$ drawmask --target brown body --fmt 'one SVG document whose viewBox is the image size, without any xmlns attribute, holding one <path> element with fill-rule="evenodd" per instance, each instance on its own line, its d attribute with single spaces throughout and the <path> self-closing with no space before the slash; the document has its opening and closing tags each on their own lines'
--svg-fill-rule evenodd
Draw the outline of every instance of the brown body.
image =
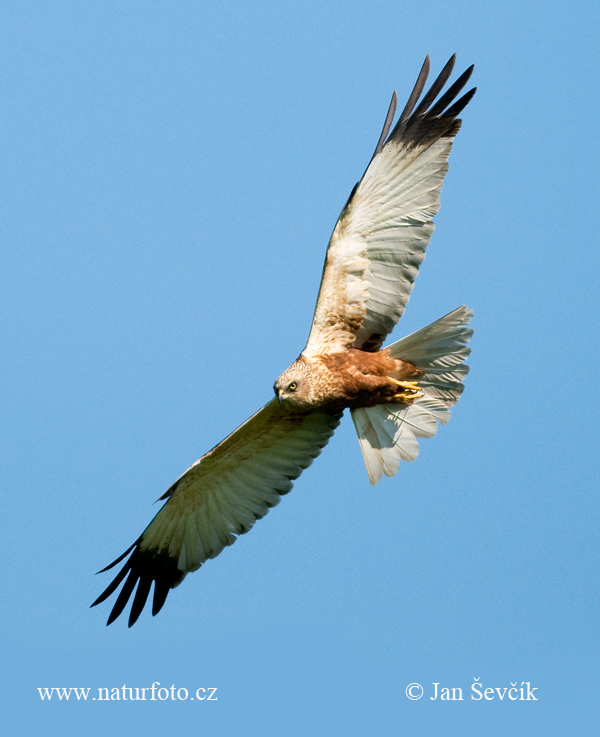
<svg viewBox="0 0 600 737">
<path fill-rule="evenodd" d="M 421 372 L 412 364 L 392 358 L 387 349 L 373 353 L 355 349 L 349 349 L 341 353 L 326 354 L 321 360 L 331 377 L 331 392 L 344 406 L 349 408 L 366 407 L 397 400 L 398 386 L 392 379 L 399 381 L 415 381 Z"/>
<path fill-rule="evenodd" d="M 309 359 L 303 354 L 278 378 L 274 388 L 281 401 L 296 409 L 326 408 L 331 410 L 364 407 L 393 402 L 410 402 L 416 398 L 418 389 L 410 387 L 411 391 L 402 393 L 398 387 L 406 382 L 414 382 L 423 373 L 413 364 L 392 358 L 388 349 L 375 352 L 369 352 L 351 348 L 343 351 L 328 353 Z"/>
</svg>

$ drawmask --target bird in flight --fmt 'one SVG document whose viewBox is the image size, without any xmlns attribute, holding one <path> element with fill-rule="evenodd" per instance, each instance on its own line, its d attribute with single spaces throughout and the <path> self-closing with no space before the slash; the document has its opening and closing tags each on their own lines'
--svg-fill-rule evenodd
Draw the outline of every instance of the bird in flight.
<svg viewBox="0 0 600 737">
<path fill-rule="evenodd" d="M 413 460 L 419 452 L 418 439 L 434 436 L 438 422 L 445 425 L 463 390 L 472 312 L 464 306 L 383 349 L 383 341 L 402 316 L 434 228 L 432 219 L 440 207 L 440 194 L 453 141 L 462 124 L 458 117 L 475 93 L 475 88 L 458 98 L 472 73 L 472 66 L 442 93 L 454 67 L 454 55 L 422 98 L 431 63 L 427 56 L 403 112 L 392 129 L 397 104 L 394 92 L 382 132 L 369 165 L 344 206 L 329 242 L 315 312 L 306 348 L 274 384 L 275 397 L 193 465 L 159 498 L 166 502 L 131 548 L 100 572 L 108 570 L 129 556 L 117 576 L 91 606 L 101 603 L 122 586 L 106 624 L 112 623 L 124 610 L 134 591 L 128 626 L 137 622 L 153 586 L 152 615 L 159 613 L 170 590 L 246 532 L 292 489 L 293 483 L 320 453 L 337 427 L 345 409 L 351 410 L 371 485 L 397 473 L 401 460 Z"/>
</svg>

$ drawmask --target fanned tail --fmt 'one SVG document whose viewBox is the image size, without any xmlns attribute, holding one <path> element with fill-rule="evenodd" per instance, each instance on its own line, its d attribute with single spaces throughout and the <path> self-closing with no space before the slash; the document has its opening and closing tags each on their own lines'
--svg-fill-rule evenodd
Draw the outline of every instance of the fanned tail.
<svg viewBox="0 0 600 737">
<path fill-rule="evenodd" d="M 391 477 L 399 471 L 400 460 L 415 460 L 419 451 L 418 438 L 432 437 L 437 432 L 437 423 L 446 424 L 450 418 L 450 409 L 458 400 L 464 388 L 462 381 L 470 369 L 464 362 L 471 351 L 466 345 L 474 331 L 468 327 L 474 312 L 463 306 L 388 347 L 392 357 L 410 362 L 423 372 L 417 379 L 423 395 L 411 404 L 385 404 L 352 410 L 352 416 L 357 432 L 370 481 L 373 486 L 379 482 L 383 474 Z"/>
</svg>

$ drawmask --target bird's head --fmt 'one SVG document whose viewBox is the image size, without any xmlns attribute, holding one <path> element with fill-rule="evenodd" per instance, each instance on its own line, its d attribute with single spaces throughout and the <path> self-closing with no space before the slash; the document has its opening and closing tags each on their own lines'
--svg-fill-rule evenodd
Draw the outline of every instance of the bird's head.
<svg viewBox="0 0 600 737">
<path fill-rule="evenodd" d="M 310 364 L 301 356 L 287 369 L 279 376 L 274 385 L 274 391 L 281 404 L 288 404 L 292 409 L 306 410 L 313 406 L 315 398 L 315 393 L 313 384 L 311 380 L 311 375 Z"/>
</svg>

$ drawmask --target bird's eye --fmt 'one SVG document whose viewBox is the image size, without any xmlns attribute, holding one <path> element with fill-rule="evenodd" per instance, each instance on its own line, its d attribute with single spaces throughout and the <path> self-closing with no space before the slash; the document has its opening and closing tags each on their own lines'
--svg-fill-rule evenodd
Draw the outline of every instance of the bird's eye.
<svg viewBox="0 0 600 737">
<path fill-rule="evenodd" d="M 288 387 L 288 391 L 293 392 L 297 389 L 298 384 L 294 381 L 295 382 L 291 382 Z"/>
</svg>

